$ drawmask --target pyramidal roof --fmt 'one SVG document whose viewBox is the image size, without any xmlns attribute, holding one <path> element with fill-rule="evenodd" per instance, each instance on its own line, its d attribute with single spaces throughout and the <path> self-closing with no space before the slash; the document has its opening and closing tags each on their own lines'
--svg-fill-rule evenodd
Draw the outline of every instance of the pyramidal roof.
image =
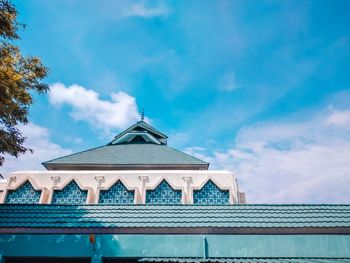
<svg viewBox="0 0 350 263">
<path fill-rule="evenodd" d="M 210 164 L 190 155 L 167 146 L 167 136 L 142 120 L 136 123 L 127 129 L 115 136 L 112 141 L 105 145 L 69 155 L 41 163 L 49 170 L 207 170 Z"/>
</svg>

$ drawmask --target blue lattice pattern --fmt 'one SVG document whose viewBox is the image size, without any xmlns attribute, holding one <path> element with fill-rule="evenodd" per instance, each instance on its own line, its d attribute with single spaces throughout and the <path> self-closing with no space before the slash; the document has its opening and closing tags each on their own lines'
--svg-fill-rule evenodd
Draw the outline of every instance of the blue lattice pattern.
<svg viewBox="0 0 350 263">
<path fill-rule="evenodd" d="M 40 190 L 35 190 L 29 181 L 28 181 L 18 188 L 18 189 L 14 190 L 10 190 L 8 191 L 5 203 L 12 204 L 34 204 L 39 203 L 41 192 Z"/>
<path fill-rule="evenodd" d="M 87 199 L 87 191 L 85 190 L 81 190 L 77 183 L 73 180 L 62 190 L 54 190 L 52 201 L 52 204 L 63 204 L 76 205 L 85 204 Z"/>
<path fill-rule="evenodd" d="M 229 204 L 229 191 L 227 190 L 222 190 L 217 186 L 210 180 L 199 190 L 194 190 L 193 193 L 193 198 L 194 204 L 207 205 L 212 205 Z"/>
<path fill-rule="evenodd" d="M 164 179 L 154 190 L 147 190 L 146 193 L 146 204 L 181 204 L 182 191 L 173 189 Z"/>
<path fill-rule="evenodd" d="M 127 189 L 121 181 L 119 181 L 113 185 L 110 189 L 100 191 L 99 199 L 99 203 L 106 204 L 131 204 L 135 201 L 134 200 L 135 191 L 131 190 L 131 191 L 127 190 Z"/>
</svg>

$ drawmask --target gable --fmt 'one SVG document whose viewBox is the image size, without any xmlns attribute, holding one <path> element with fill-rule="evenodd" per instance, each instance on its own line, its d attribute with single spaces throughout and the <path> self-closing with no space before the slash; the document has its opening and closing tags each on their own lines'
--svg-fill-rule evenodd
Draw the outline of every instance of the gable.
<svg viewBox="0 0 350 263">
<path fill-rule="evenodd" d="M 145 122 L 144 121 L 140 121 L 130 127 L 124 131 L 115 136 L 112 142 L 111 143 L 126 135 L 126 134 L 133 133 L 141 132 L 142 133 L 147 133 L 154 137 L 156 139 L 163 144 L 167 144 L 167 136 L 156 129 Z"/>
</svg>

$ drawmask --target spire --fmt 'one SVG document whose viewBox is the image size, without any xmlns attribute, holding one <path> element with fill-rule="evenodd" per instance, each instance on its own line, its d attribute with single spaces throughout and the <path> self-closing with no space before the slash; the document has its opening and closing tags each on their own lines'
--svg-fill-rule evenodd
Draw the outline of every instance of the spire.
<svg viewBox="0 0 350 263">
<path fill-rule="evenodd" d="M 141 119 L 141 121 L 144 121 L 144 105 L 142 108 Z"/>
</svg>

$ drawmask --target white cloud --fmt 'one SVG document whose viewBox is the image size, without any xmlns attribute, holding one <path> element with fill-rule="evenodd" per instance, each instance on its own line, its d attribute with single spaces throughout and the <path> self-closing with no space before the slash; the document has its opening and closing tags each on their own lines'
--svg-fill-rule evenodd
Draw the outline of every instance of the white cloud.
<svg viewBox="0 0 350 263">
<path fill-rule="evenodd" d="M 227 91 L 232 91 L 237 89 L 238 87 L 239 89 L 239 85 L 237 84 L 235 74 L 231 72 L 224 75 L 218 80 L 218 87 L 220 90 Z"/>
<path fill-rule="evenodd" d="M 72 85 L 68 87 L 61 83 L 57 83 L 50 86 L 50 92 L 49 96 L 50 102 L 55 105 L 69 104 L 72 108 L 71 116 L 76 120 L 83 120 L 89 122 L 93 128 L 94 127 L 102 129 L 107 131 L 111 128 L 115 128 L 122 129 L 135 122 L 140 119 L 140 115 L 138 111 L 135 98 L 123 92 L 111 93 L 111 100 L 103 100 L 99 98 L 99 94 L 92 90 L 85 89 L 84 87 L 77 85 Z"/>
<path fill-rule="evenodd" d="M 192 154 L 211 162 L 211 168 L 218 169 L 228 169 L 236 172 L 241 184 L 242 190 L 247 192 L 247 201 L 253 203 L 350 203 L 349 191 L 350 181 L 350 127 L 345 125 L 350 117 L 350 111 L 333 109 L 332 111 L 324 111 L 319 115 L 310 116 L 310 120 L 304 121 L 274 122 L 264 123 L 242 128 L 235 139 L 235 147 L 224 151 L 217 151 L 208 156 L 202 149 L 192 149 Z"/>
<path fill-rule="evenodd" d="M 163 17 L 167 17 L 170 12 L 170 8 L 165 4 L 162 1 L 159 5 L 155 6 L 144 6 L 146 5 L 140 3 L 138 4 L 133 4 L 124 11 L 124 16 L 128 17 L 132 17 L 133 16 L 146 18 Z"/>
<path fill-rule="evenodd" d="M 332 109 L 331 108 L 332 112 L 326 119 L 325 123 L 331 125 L 346 127 L 350 128 L 350 110 L 337 110 Z"/>
<path fill-rule="evenodd" d="M 19 127 L 19 128 L 23 134 L 27 139 L 24 145 L 34 150 L 32 154 L 29 152 L 16 158 L 11 156 L 5 156 L 5 161 L 4 165 L 0 169 L 0 173 L 6 177 L 12 172 L 20 170 L 41 170 L 45 168 L 41 164 L 41 163 L 48 160 L 70 154 L 71 150 L 62 148 L 61 146 L 52 142 L 50 138 L 49 130 L 46 128 L 37 125 L 33 123 L 28 123 L 27 125 Z"/>
</svg>

